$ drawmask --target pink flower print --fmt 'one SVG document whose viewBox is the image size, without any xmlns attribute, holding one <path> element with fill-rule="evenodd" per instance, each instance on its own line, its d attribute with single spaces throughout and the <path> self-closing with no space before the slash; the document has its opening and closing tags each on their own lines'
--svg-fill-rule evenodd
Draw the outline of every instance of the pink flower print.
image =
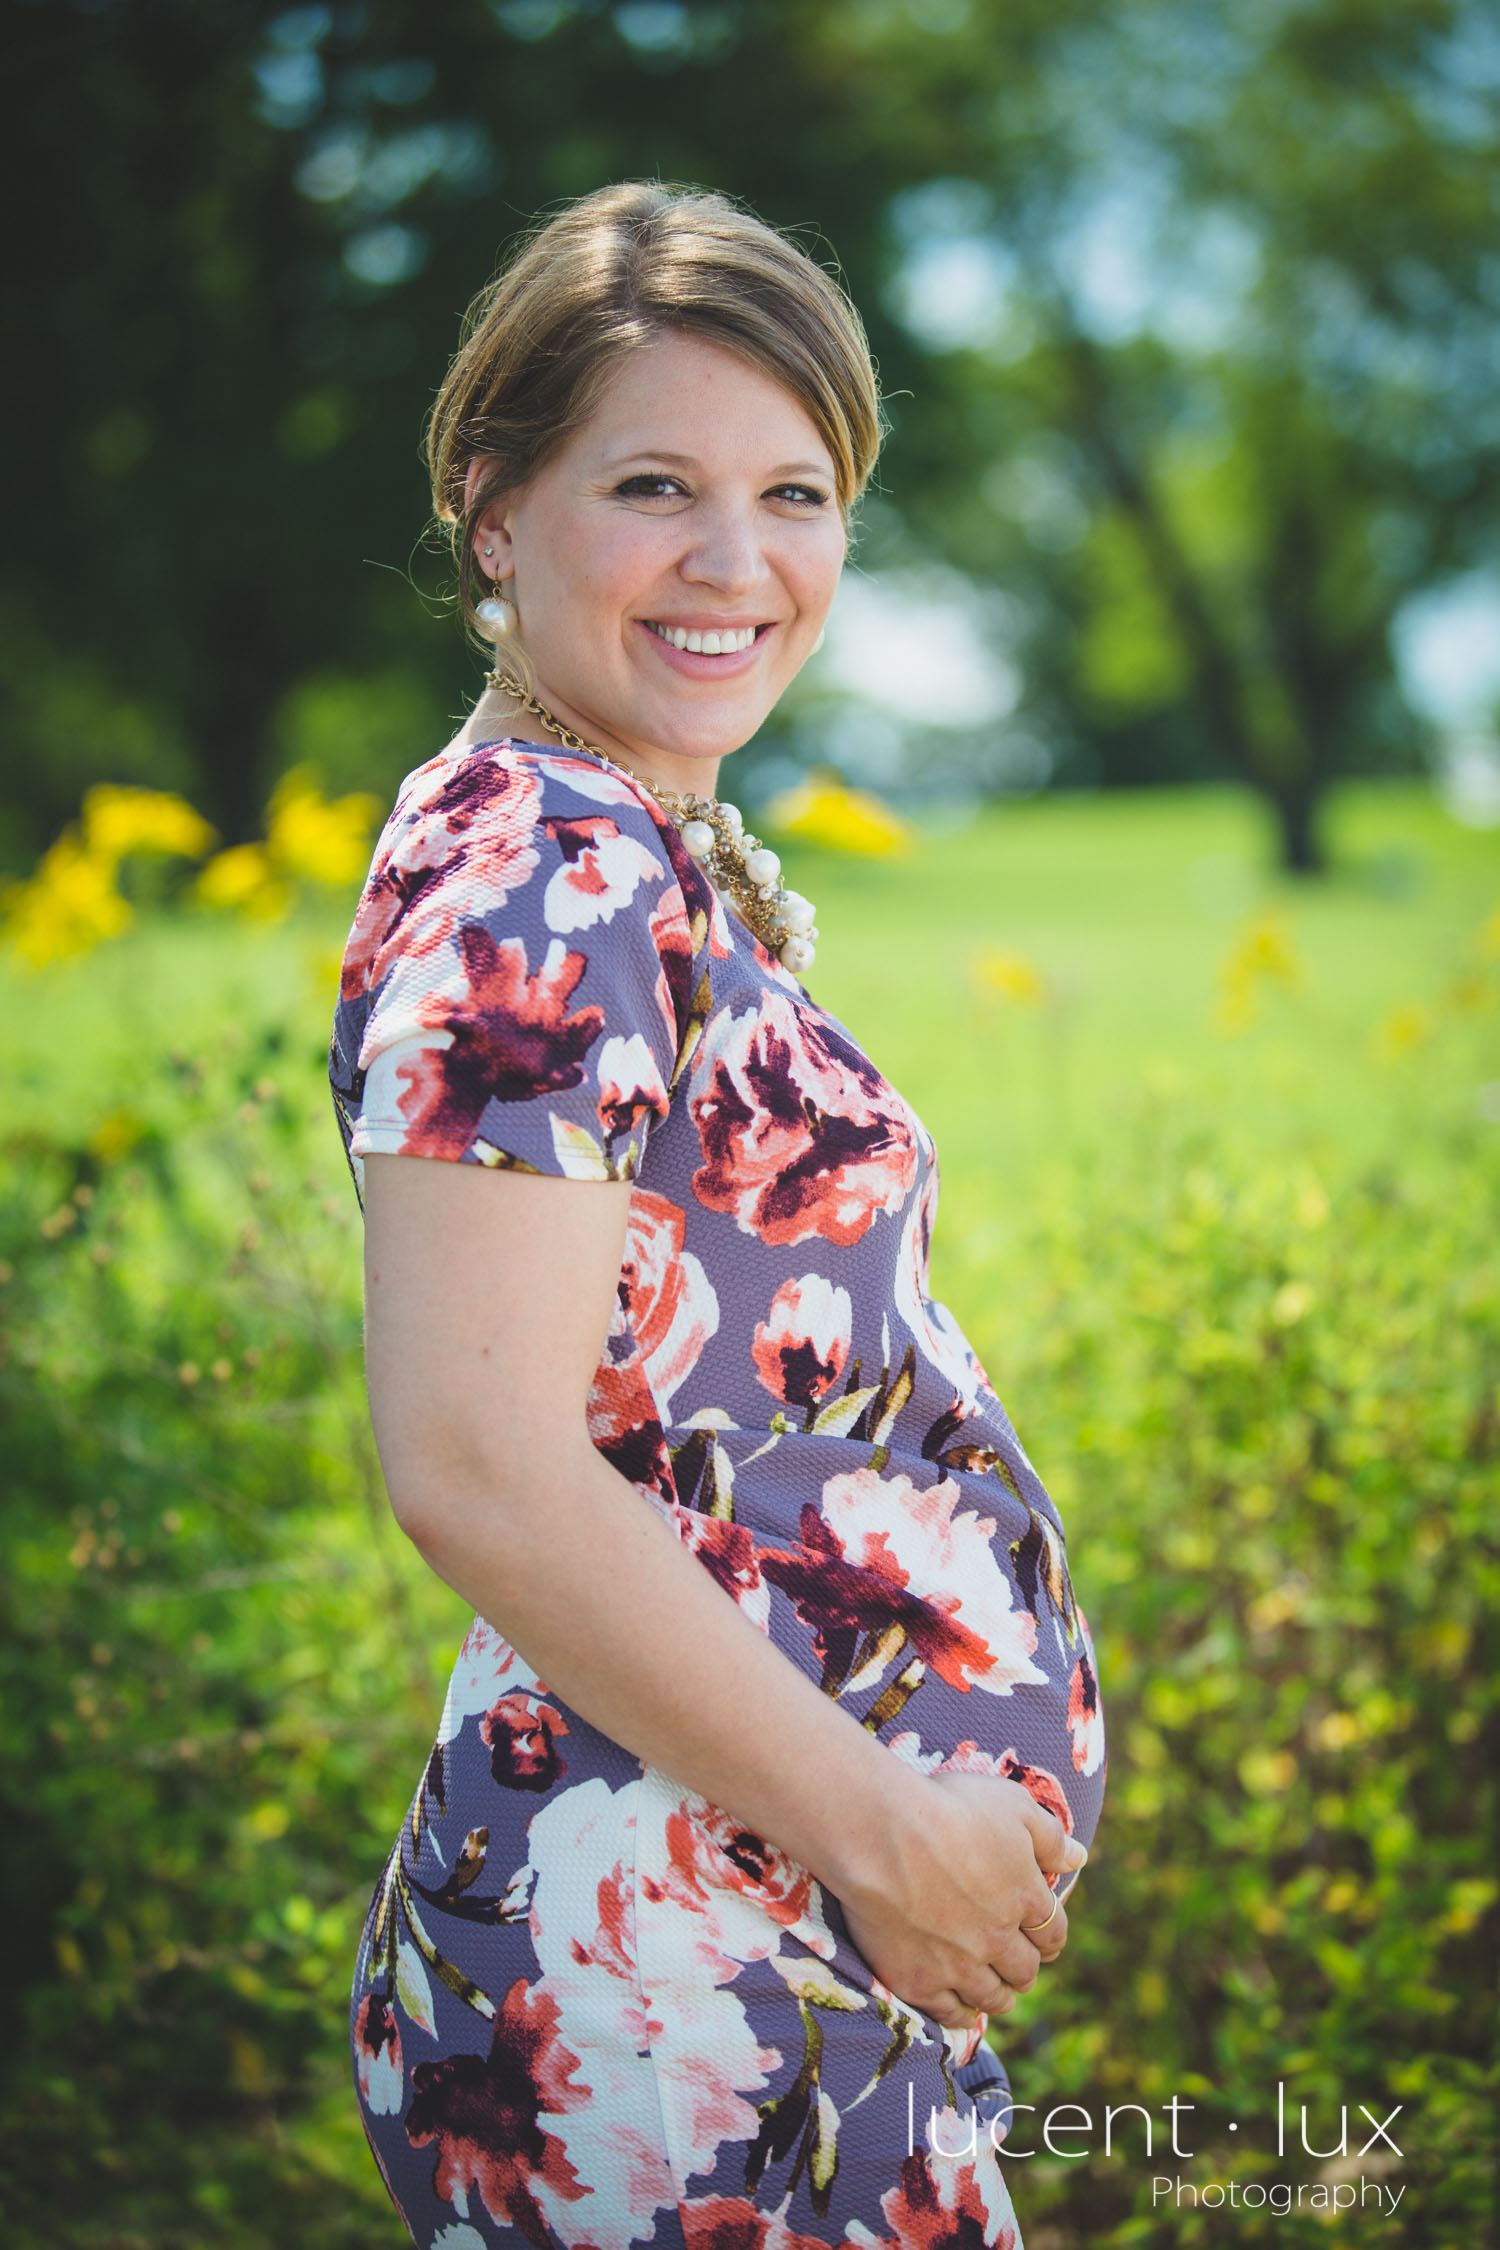
<svg viewBox="0 0 1500 2250">
<path fill-rule="evenodd" d="M 554 2239 L 547 2220 L 561 2216 L 557 2206 L 578 2201 L 587 2193 L 544 2119 L 576 2108 L 589 2099 L 587 2090 L 571 2083 L 577 2059 L 558 2034 L 558 2003 L 542 1988 L 515 1981 L 497 2013 L 488 2057 L 464 2053 L 415 2065 L 407 2132 L 413 2147 L 437 2146 L 433 2191 L 467 2219 L 470 2193 L 475 2187 L 493 2222 L 514 2227 L 538 2250 L 548 2250 Z"/>
<path fill-rule="evenodd" d="M 600 1049 L 596 1064 L 599 1116 L 605 1141 L 632 1130 L 642 1109 L 650 1109 L 662 1118 L 668 1114 L 669 1096 L 655 1058 L 645 1039 L 639 1034 L 609 1037 Z"/>
<path fill-rule="evenodd" d="M 851 1342 L 852 1309 L 849 1294 L 816 1273 L 783 1282 L 772 1300 L 768 1320 L 757 1325 L 751 1348 L 761 1383 L 780 1402 L 806 1409 L 814 1407 L 838 1381 L 848 1358 Z"/>
<path fill-rule="evenodd" d="M 800 1547 L 785 1552 L 761 1551 L 762 1574 L 789 1597 L 811 1627 L 827 1690 L 836 1693 L 855 1668 L 858 1679 L 871 1661 L 882 1668 L 903 1645 L 955 1689 L 1007 1694 L 1020 1682 L 1043 1684 L 1046 1676 L 1029 1661 L 1037 1639 L 1035 1621 L 1028 1612 L 1011 1607 L 1009 1585 L 988 1547 L 993 1521 L 968 1511 L 956 1513 L 960 1488 L 945 1478 L 924 1492 L 902 1477 L 885 1478 L 868 1468 L 832 1478 L 824 1487 L 822 1512 L 809 1503 L 800 1510 Z"/>
<path fill-rule="evenodd" d="M 966 1691 L 975 1685 L 995 1694 L 1009 1694 L 1017 1684 L 1045 1684 L 1046 1675 L 1031 1662 L 1037 1639 L 1035 1618 L 1013 1601 L 1013 1590 L 991 1547 L 995 1520 L 961 1507 L 962 1489 L 946 1477 L 924 1490 L 903 1476 L 885 1477 L 868 1468 L 830 1478 L 823 1488 L 823 1519 L 845 1559 L 885 1575 L 928 1605 L 940 1623 L 929 1662 L 951 1686 Z"/>
<path fill-rule="evenodd" d="M 672 1928 L 676 1969 L 670 1973 L 670 2007 L 664 1988 L 660 1998 L 665 2017 L 682 2008 L 687 2014 L 676 2030 L 697 2044 L 697 2028 L 709 2028 L 699 2005 L 706 1980 L 730 1998 L 741 1966 L 777 1955 L 787 1931 L 826 1960 L 837 1948 L 823 1913 L 821 1893 L 809 1872 L 720 1808 L 694 1794 L 677 1796 L 666 1810 L 661 1833 L 665 1859 L 651 1858 L 652 1872 L 641 1872 L 642 1911 L 663 1910 Z M 747 2115 L 745 2137 L 753 2137 L 757 2126 Z M 733 2089 L 737 2094 L 748 2081 L 739 2076 Z"/>
<path fill-rule="evenodd" d="M 967 2158 L 917 2154 L 903 2158 L 898 2185 L 883 2196 L 881 2210 L 893 2232 L 882 2250 L 1018 2250 L 1017 2232 L 1006 2218 L 1012 2207 L 993 2155 L 982 2165 Z M 861 2226 L 855 2230 L 856 2241 L 872 2243 L 876 2240 Z M 939 2113 L 955 2136 L 959 2126 L 950 2113 Z M 941 2148 L 944 2127 L 940 2122 L 936 2133 Z"/>
<path fill-rule="evenodd" d="M 633 837 L 622 833 L 615 821 L 602 813 L 572 819 L 550 818 L 544 823 L 562 855 L 562 864 L 547 883 L 542 906 L 548 929 L 568 934 L 612 918 L 633 896 L 640 882 L 662 876 L 662 859 Z"/>
<path fill-rule="evenodd" d="M 1046 1810 L 1054 1814 L 1069 1834 L 1074 1829 L 1074 1816 L 1058 1778 L 1046 1768 L 1026 1763 L 1012 1746 L 997 1755 L 984 1751 L 971 1739 L 959 1743 L 951 1753 L 924 1770 L 976 1774 L 1018 1782 Z"/>
<path fill-rule="evenodd" d="M 359 2001 L 355 2016 L 354 2037 L 357 2082 L 363 2102 L 374 2115 L 393 2115 L 399 2113 L 404 2091 L 402 2044 L 391 2001 L 372 1991 Z"/>
<path fill-rule="evenodd" d="M 917 1146 L 909 1111 L 839 1028 L 792 994 L 769 989 L 742 1017 L 725 1009 L 710 1027 L 695 1062 L 691 1108 L 705 1160 L 693 1179 L 694 1192 L 705 1207 L 733 1215 L 741 1230 L 779 1247 L 819 1238 L 847 1247 L 861 1240 L 879 1212 L 899 1212 L 916 1181 Z"/>
<path fill-rule="evenodd" d="M 659 2116 L 659 2090 L 650 2050 L 653 2028 L 637 1965 L 635 1921 L 636 1826 L 640 1784 L 632 1781 L 616 1793 L 597 1777 L 554 1796 L 531 1819 L 526 1840 L 531 1876 L 530 1930 L 545 1992 L 555 2000 L 578 2064 L 570 2083 L 589 2097 L 548 2123 L 589 2197 L 563 2238 L 595 2250 L 624 2250 L 651 2237 L 653 2213 L 672 2197 L 671 2172 L 652 2121 Z"/>
<path fill-rule="evenodd" d="M 1097 1771 L 1104 1754 L 1104 1728 L 1096 1679 L 1089 1651 L 1085 1650 L 1075 1662 L 1070 1680 L 1067 1722 L 1072 1744 L 1072 1760 L 1076 1771 L 1087 1776 Z"/>
<path fill-rule="evenodd" d="M 491 1750 L 491 1775 L 498 1785 L 522 1791 L 545 1792 L 566 1772 L 566 1762 L 557 1746 L 557 1737 L 569 1733 L 568 1724 L 555 1706 L 533 1695 L 516 1693 L 500 1698 L 481 1720 L 481 1738 Z"/>
<path fill-rule="evenodd" d="M 381 983 L 399 956 L 412 957 L 433 952 L 450 938 L 468 900 L 482 900 L 486 912 L 498 909 L 529 880 L 540 862 L 533 843 L 541 797 L 534 774 L 486 753 L 457 761 L 437 760 L 413 777 L 413 795 L 397 807 L 359 903 L 341 969 L 341 997 L 348 1001 Z"/>
<path fill-rule="evenodd" d="M 701 1896 L 728 1888 L 754 1903 L 779 1928 L 792 1928 L 804 1921 L 813 1903 L 814 1879 L 807 1870 L 710 1801 L 696 1796 L 685 1799 L 667 1819 L 667 1839 L 673 1866 L 691 1890 Z M 774 1938 L 765 1950 L 776 1951 Z"/>
<path fill-rule="evenodd" d="M 457 943 L 469 994 L 456 1022 L 448 995 L 434 994 L 420 1011 L 427 1023 L 448 1033 L 448 1044 L 425 1049 L 400 1063 L 396 1076 L 406 1084 L 398 1102 L 407 1123 L 405 1152 L 441 1156 L 472 1140 L 489 1100 L 516 1101 L 577 1086 L 583 1077 L 583 1057 L 603 1029 L 603 1013 L 596 1005 L 568 1014 L 568 1004 L 586 968 L 586 955 L 566 951 L 560 940 L 552 942 L 538 971 L 529 973 L 524 942 L 517 937 L 496 942 L 482 924 L 471 922 L 461 928 Z"/>
<path fill-rule="evenodd" d="M 676 1390 L 696 1366 L 708 1340 L 717 1332 L 720 1317 L 717 1297 L 698 1258 L 684 1250 L 685 1222 L 683 1211 L 666 1199 L 636 1188 L 632 1194 L 619 1285 L 619 1305 L 623 1326 L 638 1345 L 641 1365 L 661 1416 L 665 1418 Z"/>
</svg>

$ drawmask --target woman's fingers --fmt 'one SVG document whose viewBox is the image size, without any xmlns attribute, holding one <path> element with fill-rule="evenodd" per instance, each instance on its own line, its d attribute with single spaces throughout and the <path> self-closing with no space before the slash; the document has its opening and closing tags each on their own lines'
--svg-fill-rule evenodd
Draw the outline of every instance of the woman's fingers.
<svg viewBox="0 0 1500 2250">
<path fill-rule="evenodd" d="M 1045 1924 L 1021 1931 L 1035 1950 L 1041 1963 L 1046 1964 L 1056 1959 L 1067 1943 L 1068 1921 L 1066 1910 L 1060 1901 L 1054 1901 L 1055 1911 L 1051 1911 Z"/>
<path fill-rule="evenodd" d="M 1069 1835 L 1059 1819 L 1024 1791 L 1025 1803 L 1020 1809 L 1030 1834 L 1038 1866 L 1047 1877 L 1074 1873 L 1085 1865 L 1088 1855 L 1085 1847 Z"/>
</svg>

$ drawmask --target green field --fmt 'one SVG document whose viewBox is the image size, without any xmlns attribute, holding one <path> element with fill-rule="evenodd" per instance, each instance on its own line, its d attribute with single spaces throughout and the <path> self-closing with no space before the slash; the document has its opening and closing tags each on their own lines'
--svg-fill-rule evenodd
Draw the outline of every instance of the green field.
<svg viewBox="0 0 1500 2250">
<path fill-rule="evenodd" d="M 788 850 L 788 873 L 817 899 L 824 931 L 812 984 L 916 1103 L 944 1153 L 937 1273 L 1067 1513 L 1079 1589 L 1097 1632 L 1111 1736 L 1111 1789 L 1066 1958 L 1004 2031 L 1024 2099 L 1198 2104 L 1197 2179 L 1265 2181 L 1277 2172 L 1228 2122 L 1261 2115 L 1279 2077 L 1299 2102 L 1403 2104 L 1409 2128 L 1398 2216 L 1359 2219 L 1358 2242 L 1469 2250 L 1493 2200 L 1494 2027 L 1474 2001 L 1493 1948 L 1500 1419 L 1500 842 L 1459 828 L 1418 789 L 1359 787 L 1333 807 L 1334 875 L 1318 886 L 1274 882 L 1255 808 L 1228 791 L 1004 805 L 887 863 Z M 462 1617 L 389 1523 L 367 1434 L 360 1376 L 357 1221 L 321 1074 L 342 906 L 269 928 L 163 913 L 84 960 L 40 974 L 0 971 L 8 1036 L 0 1207 L 0 1383 L 9 1485 L 0 1573 L 0 1728 L 13 2029 L 0 2079 L 0 2197 L 15 2250 L 365 2250 L 398 2240 L 344 2085 L 343 1998 L 362 1905 L 424 1755 Z M 1015 2183 L 1030 2250 L 1353 2243 L 1321 2217 L 1152 2211 L 1149 2165 L 1036 2160 Z M 1316 2186 L 1320 2166 L 1300 2157 L 1278 2175 Z"/>
<path fill-rule="evenodd" d="M 783 849 L 790 878 L 815 895 L 822 919 L 814 994 L 850 1026 L 921 1111 L 939 1143 L 947 1176 L 1021 1194 L 1042 1160 L 1106 1147 L 1139 1101 L 1187 1098 L 1263 1144 L 1318 1146 L 1333 1163 L 1373 1153 L 1423 1115 L 1458 1115 L 1500 1063 L 1492 1024 L 1458 1022 L 1443 996 L 1475 959 L 1475 933 L 1500 904 L 1500 837 L 1459 827 L 1427 792 L 1409 784 L 1365 785 L 1336 797 L 1328 824 L 1335 873 L 1323 884 L 1279 881 L 1270 869 L 1268 829 L 1253 799 L 1230 789 L 1032 800 L 996 807 L 948 833 L 921 832 L 906 860 L 853 860 L 792 845 Z M 90 1116 L 162 1045 L 216 1044 L 232 1027 L 287 1022 L 316 1046 L 325 1035 L 327 973 L 345 918 L 328 912 L 311 924 L 260 930 L 208 918 L 147 924 L 113 947 L 41 976 L 0 970 L 10 1052 L 3 1113 L 13 1121 L 55 1120 L 60 1100 Z M 1245 926 L 1267 913 L 1283 917 L 1301 979 L 1268 987 L 1260 1021 L 1238 1034 L 1215 1028 L 1220 972 Z M 985 996 L 974 967 L 999 947 L 1033 962 L 1047 990 L 1039 1004 Z M 1372 1055 L 1372 1035 L 1394 1010 L 1410 1004 L 1435 1016 L 1436 1047 L 1419 1038 L 1401 1069 Z"/>
</svg>

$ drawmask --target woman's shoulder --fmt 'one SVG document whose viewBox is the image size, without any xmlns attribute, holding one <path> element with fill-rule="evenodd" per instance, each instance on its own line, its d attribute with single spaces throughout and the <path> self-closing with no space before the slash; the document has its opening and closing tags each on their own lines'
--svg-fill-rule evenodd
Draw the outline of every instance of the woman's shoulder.
<svg viewBox="0 0 1500 2250">
<path fill-rule="evenodd" d="M 596 837 L 628 833 L 676 874 L 688 865 L 669 818 L 644 789 L 620 771 L 581 755 L 509 737 L 452 745 L 410 773 L 403 782 L 375 853 L 375 873 L 385 860 L 432 866 L 449 859 L 466 860 L 485 843 L 502 842 L 512 850 L 560 831 L 564 846 L 581 842 L 585 823 Z"/>
<path fill-rule="evenodd" d="M 374 989 L 404 955 L 429 956 L 480 924 L 494 941 L 513 935 L 543 949 L 557 939 L 571 949 L 604 940 L 618 919 L 647 922 L 659 949 L 694 950 L 688 931 L 702 881 L 667 816 L 627 777 L 586 757 L 508 738 L 453 746 L 407 775 L 376 848 L 344 960 L 343 997 Z"/>
</svg>

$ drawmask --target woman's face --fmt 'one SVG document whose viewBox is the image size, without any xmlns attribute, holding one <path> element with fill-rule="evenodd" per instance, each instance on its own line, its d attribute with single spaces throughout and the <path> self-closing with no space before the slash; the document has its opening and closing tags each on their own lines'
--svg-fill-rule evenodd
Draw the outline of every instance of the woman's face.
<svg viewBox="0 0 1500 2250">
<path fill-rule="evenodd" d="M 574 730 L 653 778 L 683 790 L 713 791 L 717 761 L 751 737 L 810 652 L 833 597 L 846 547 L 831 457 L 803 407 L 771 377 L 714 343 L 669 333 L 628 357 L 613 374 L 590 421 L 517 496 L 501 501 L 481 519 L 477 547 L 483 568 L 509 583 L 540 699 Z M 682 644 L 714 634 L 719 652 Z"/>
</svg>

